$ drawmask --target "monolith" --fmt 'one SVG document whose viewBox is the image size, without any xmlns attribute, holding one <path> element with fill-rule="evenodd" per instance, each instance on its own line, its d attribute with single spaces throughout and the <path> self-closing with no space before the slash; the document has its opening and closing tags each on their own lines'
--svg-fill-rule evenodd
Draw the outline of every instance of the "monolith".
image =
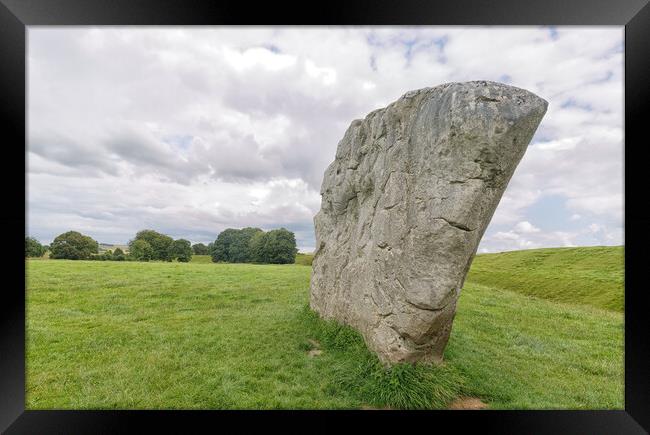
<svg viewBox="0 0 650 435">
<path fill-rule="evenodd" d="M 476 81 L 463 83 L 450 83 L 409 92 L 387 107 L 373 111 L 362 120 L 353 121 L 338 145 L 334 162 L 326 169 L 321 189 L 322 205 L 315 219 L 316 249 L 311 280 L 310 306 L 324 318 L 335 319 L 356 329 L 384 363 L 440 361 L 450 334 L 458 297 L 481 238 L 518 163 L 546 111 L 547 102 L 526 90 L 494 82 Z"/>
</svg>

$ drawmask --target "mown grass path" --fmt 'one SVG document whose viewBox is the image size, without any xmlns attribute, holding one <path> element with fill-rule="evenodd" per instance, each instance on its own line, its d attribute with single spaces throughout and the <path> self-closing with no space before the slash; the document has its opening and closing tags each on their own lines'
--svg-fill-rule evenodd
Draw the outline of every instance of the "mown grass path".
<svg viewBox="0 0 650 435">
<path fill-rule="evenodd" d="M 617 312 L 556 303 L 468 281 L 462 293 L 453 332 L 442 367 L 399 366 L 386 372 L 366 349 L 360 336 L 347 328 L 317 319 L 307 308 L 310 267 L 299 265 L 247 265 L 29 260 L 27 264 L 27 409 L 39 409 L 346 408 L 372 406 L 444 408 L 457 396 L 479 397 L 492 408 L 623 408 L 623 315 Z"/>
</svg>

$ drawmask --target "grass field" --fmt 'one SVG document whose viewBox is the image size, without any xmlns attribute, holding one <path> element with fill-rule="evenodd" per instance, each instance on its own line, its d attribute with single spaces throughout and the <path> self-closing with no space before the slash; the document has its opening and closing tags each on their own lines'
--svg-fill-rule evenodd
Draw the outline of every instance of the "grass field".
<svg viewBox="0 0 650 435">
<path fill-rule="evenodd" d="M 620 248 L 578 248 L 571 250 L 553 250 L 553 254 L 529 251 L 478 256 L 463 290 L 443 366 L 435 367 L 400 365 L 386 371 L 366 349 L 360 336 L 348 328 L 320 320 L 307 308 L 311 267 L 302 265 L 268 265 L 216 264 L 194 260 L 190 263 L 93 262 L 56 260 L 27 260 L 27 409 L 345 408 L 378 407 L 411 408 L 444 408 L 457 397 L 478 397 L 492 409 L 602 409 L 623 408 L 623 315 L 612 301 L 622 297 Z M 572 267 L 585 283 L 569 275 Z M 575 280 L 573 285 L 565 287 L 564 278 Z M 568 288 L 571 298 L 555 289 Z M 586 292 L 590 287 L 594 292 L 593 302 Z"/>
<path fill-rule="evenodd" d="M 192 255 L 191 262 L 194 263 L 201 263 L 205 264 L 208 263 L 212 263 L 212 259 L 210 255 Z"/>
<path fill-rule="evenodd" d="M 311 266 L 313 258 L 313 254 L 298 253 L 296 256 L 295 264 Z M 212 263 L 211 256 L 209 255 L 193 255 L 191 261 L 193 263 Z"/>
</svg>

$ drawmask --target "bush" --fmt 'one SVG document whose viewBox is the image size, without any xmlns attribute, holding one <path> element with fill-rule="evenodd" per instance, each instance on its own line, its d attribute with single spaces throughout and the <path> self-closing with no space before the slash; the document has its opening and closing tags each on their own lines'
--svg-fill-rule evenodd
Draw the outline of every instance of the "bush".
<svg viewBox="0 0 650 435">
<path fill-rule="evenodd" d="M 92 254 L 96 254 L 98 251 L 98 243 L 90 237 L 75 231 L 70 231 L 60 235 L 55 238 L 50 247 L 51 254 L 49 258 L 58 259 L 70 259 L 74 260 L 85 259 L 89 259 Z"/>
<path fill-rule="evenodd" d="M 116 250 L 112 251 L 108 250 L 100 254 L 96 254 L 89 257 L 89 260 L 100 261 L 126 261 L 126 256 L 120 248 L 116 248 Z"/>
<path fill-rule="evenodd" d="M 124 253 L 120 248 L 116 248 L 112 256 L 112 260 L 117 261 L 123 261 L 127 258 L 126 257 Z"/>
<path fill-rule="evenodd" d="M 187 240 L 183 239 L 179 239 L 174 241 L 170 246 L 169 251 L 169 256 L 171 259 L 175 259 L 180 262 L 190 262 L 192 255 L 192 250 L 191 243 Z"/>
<path fill-rule="evenodd" d="M 151 255 L 150 260 L 154 260 L 171 261 L 171 258 L 169 254 L 170 247 L 173 242 L 172 238 L 166 235 L 157 232 L 153 230 L 142 230 L 137 233 L 135 238 L 129 242 L 129 250 L 133 251 L 133 244 L 138 241 L 144 241 L 151 247 Z"/>
<path fill-rule="evenodd" d="M 112 260 L 112 253 L 111 255 L 109 250 L 109 253 L 103 252 L 105 253 L 91 255 L 88 259 L 90 260 L 99 261 L 108 261 Z"/>
<path fill-rule="evenodd" d="M 46 248 L 42 245 L 35 238 L 27 237 L 25 239 L 25 257 L 41 257 L 46 253 Z"/>
<path fill-rule="evenodd" d="M 154 255 L 154 251 L 150 244 L 146 241 L 142 239 L 138 239 L 129 243 L 130 248 L 129 251 L 132 258 L 138 261 L 150 261 Z"/>
</svg>

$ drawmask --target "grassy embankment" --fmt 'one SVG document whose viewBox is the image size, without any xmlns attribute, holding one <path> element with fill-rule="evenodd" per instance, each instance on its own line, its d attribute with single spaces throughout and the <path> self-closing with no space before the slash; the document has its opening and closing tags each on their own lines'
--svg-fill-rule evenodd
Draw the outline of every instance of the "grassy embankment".
<svg viewBox="0 0 650 435">
<path fill-rule="evenodd" d="M 624 299 L 623 290 L 624 267 L 623 246 L 611 247 L 565 248 L 538 249 L 476 256 L 472 266 L 467 281 L 562 303 L 586 305 L 613 311 L 622 312 Z"/>
<path fill-rule="evenodd" d="M 460 304 L 443 367 L 401 365 L 386 371 L 366 349 L 360 336 L 348 328 L 319 320 L 307 308 L 310 267 L 301 265 L 261 265 L 135 262 L 27 261 L 27 409 L 224 408 L 343 408 L 376 407 L 439 408 L 462 396 L 478 397 L 492 408 L 623 408 L 623 318 L 616 301 L 622 298 L 622 250 L 618 248 L 579 248 L 478 256 L 459 300 Z"/>
</svg>

